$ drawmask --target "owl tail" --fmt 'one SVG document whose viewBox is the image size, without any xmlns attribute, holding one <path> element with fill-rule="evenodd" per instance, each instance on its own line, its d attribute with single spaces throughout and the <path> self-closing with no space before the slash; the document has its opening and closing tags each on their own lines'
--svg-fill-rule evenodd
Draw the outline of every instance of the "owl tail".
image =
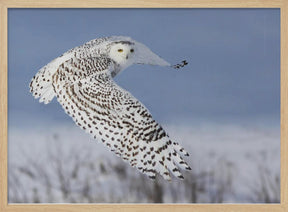
<svg viewBox="0 0 288 212">
<path fill-rule="evenodd" d="M 30 92 L 33 94 L 34 98 L 40 98 L 39 102 L 43 102 L 46 104 L 50 102 L 53 98 L 55 95 L 52 84 L 52 75 L 50 72 L 48 67 L 46 66 L 43 67 L 43 68 L 39 70 L 37 74 L 33 77 L 30 83 Z"/>
<path fill-rule="evenodd" d="M 60 64 L 61 64 L 71 57 L 72 56 L 68 53 L 69 54 L 64 54 L 61 56 L 53 60 L 49 63 L 40 69 L 38 72 L 32 79 L 29 86 L 30 87 L 30 91 L 36 99 L 39 98 L 39 102 L 44 102 L 42 103 L 47 104 L 54 98 L 55 94 L 53 86 L 52 78 L 54 74 L 57 70 Z"/>
</svg>

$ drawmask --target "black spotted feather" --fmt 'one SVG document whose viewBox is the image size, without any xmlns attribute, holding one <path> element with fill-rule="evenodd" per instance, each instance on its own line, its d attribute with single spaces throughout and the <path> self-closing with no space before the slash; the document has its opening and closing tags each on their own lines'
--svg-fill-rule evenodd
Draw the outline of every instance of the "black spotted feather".
<svg viewBox="0 0 288 212">
<path fill-rule="evenodd" d="M 67 114 L 71 116 L 77 125 L 110 148 L 114 153 L 130 163 L 131 166 L 136 167 L 143 173 L 147 175 L 151 178 L 155 178 L 155 174 L 158 173 L 166 179 L 170 179 L 170 173 L 182 179 L 183 177 L 178 168 L 191 169 L 180 155 L 189 155 L 178 143 L 172 141 L 164 130 L 153 118 L 147 109 L 135 98 L 128 92 L 117 85 L 109 74 L 109 69 L 114 63 L 104 58 L 89 58 L 87 59 L 72 59 L 67 61 L 61 65 L 53 77 L 53 86 L 58 100 Z"/>
</svg>

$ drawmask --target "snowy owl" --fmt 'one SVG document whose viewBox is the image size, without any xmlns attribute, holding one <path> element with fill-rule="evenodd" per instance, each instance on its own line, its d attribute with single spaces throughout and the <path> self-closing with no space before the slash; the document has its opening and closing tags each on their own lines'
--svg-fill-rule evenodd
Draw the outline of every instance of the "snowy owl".
<svg viewBox="0 0 288 212">
<path fill-rule="evenodd" d="M 171 179 L 171 173 L 180 179 L 184 178 L 179 169 L 192 170 L 181 156 L 188 156 L 188 153 L 176 142 L 171 140 L 168 135 L 160 125 L 155 121 L 146 107 L 127 91 L 117 85 L 113 80 L 117 74 L 132 64 L 146 64 L 162 66 L 171 66 L 170 64 L 151 51 L 150 49 L 143 44 L 124 36 L 112 36 L 92 40 L 78 47 L 71 49 L 49 63 L 38 71 L 31 81 L 30 86 L 30 91 L 35 98 L 40 98 L 39 102 L 49 103 L 55 96 L 65 111 L 74 121 L 77 125 L 91 135 L 97 140 L 104 143 L 112 151 L 124 160 L 129 162 L 132 167 L 135 167 L 154 180 L 158 172 L 166 181 Z M 183 62 L 172 67 L 177 69 L 187 64 L 184 60 Z"/>
</svg>

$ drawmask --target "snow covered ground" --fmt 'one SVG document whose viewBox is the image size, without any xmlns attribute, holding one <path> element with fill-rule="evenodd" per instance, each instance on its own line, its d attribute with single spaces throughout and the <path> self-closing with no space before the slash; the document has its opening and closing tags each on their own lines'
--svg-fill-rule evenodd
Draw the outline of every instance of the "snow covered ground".
<svg viewBox="0 0 288 212">
<path fill-rule="evenodd" d="M 151 203 L 155 202 L 166 203 L 243 203 L 280 202 L 280 128 L 256 127 L 235 125 L 215 124 L 197 126 L 193 125 L 167 125 L 163 126 L 172 138 L 178 141 L 191 155 L 187 160 L 192 168 L 191 172 L 184 172 L 185 181 L 174 179 L 170 182 L 166 182 L 159 176 L 155 182 L 144 176 L 117 157 L 104 146 L 91 138 L 76 126 L 65 124 L 46 128 L 42 126 L 31 128 L 9 128 L 8 137 L 8 144 L 9 182 L 8 186 L 10 203 L 16 202 L 27 203 L 35 202 L 54 203 L 93 202 L 106 203 Z"/>
</svg>

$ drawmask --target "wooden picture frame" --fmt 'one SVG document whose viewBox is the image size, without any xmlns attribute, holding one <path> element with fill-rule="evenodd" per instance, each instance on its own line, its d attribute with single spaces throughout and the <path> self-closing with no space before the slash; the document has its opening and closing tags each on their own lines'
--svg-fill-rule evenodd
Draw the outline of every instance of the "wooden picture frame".
<svg viewBox="0 0 288 212">
<path fill-rule="evenodd" d="M 0 9 L 1 13 L 0 20 L 1 27 L 0 48 L 0 65 L 1 69 L 0 76 L 0 121 L 1 125 L 0 132 L 0 165 L 1 169 L 0 174 L 0 211 L 60 211 L 144 211 L 148 210 L 152 212 L 160 210 L 165 211 L 252 211 L 288 211 L 288 115 L 288 100 L 287 96 L 288 92 L 288 1 L 282 0 L 260 0 L 256 1 L 244 0 L 223 0 L 219 1 L 209 0 L 182 0 L 178 1 L 170 0 L 165 0 L 156 2 L 151 0 L 94 0 L 58 0 L 54 1 L 44 0 L 0 0 Z M 7 85 L 8 43 L 7 41 L 8 37 L 7 32 L 8 22 L 7 17 L 9 8 L 280 8 L 281 18 L 281 200 L 280 204 L 183 204 L 103 204 L 8 204 L 7 155 L 7 118 L 8 90 Z"/>
</svg>

